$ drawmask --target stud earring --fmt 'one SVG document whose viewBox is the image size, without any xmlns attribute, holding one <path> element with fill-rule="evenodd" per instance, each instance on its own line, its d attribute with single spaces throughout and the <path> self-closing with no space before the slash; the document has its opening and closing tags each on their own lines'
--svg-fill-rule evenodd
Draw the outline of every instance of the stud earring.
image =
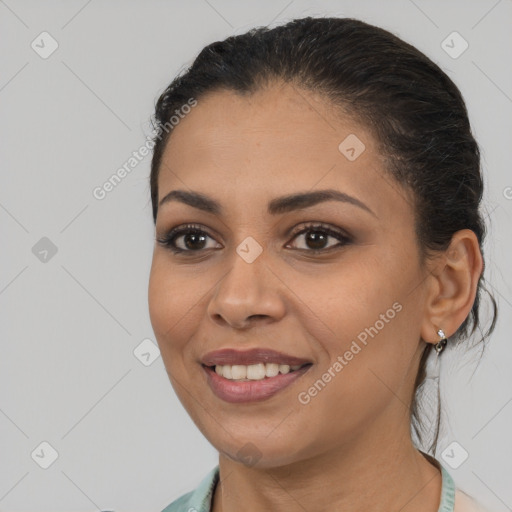
<svg viewBox="0 0 512 512">
<path fill-rule="evenodd" d="M 441 339 L 440 340 L 435 346 L 435 350 L 438 356 L 442 352 L 445 347 L 447 343 L 447 339 L 445 334 L 443 330 L 439 329 L 437 333 Z"/>
</svg>

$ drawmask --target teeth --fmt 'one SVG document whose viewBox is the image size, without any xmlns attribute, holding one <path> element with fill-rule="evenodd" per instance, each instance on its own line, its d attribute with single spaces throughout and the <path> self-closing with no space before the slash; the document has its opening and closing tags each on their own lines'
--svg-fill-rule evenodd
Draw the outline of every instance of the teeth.
<svg viewBox="0 0 512 512">
<path fill-rule="evenodd" d="M 268 363 L 257 363 L 259 364 L 247 365 L 215 365 L 215 372 L 219 375 L 231 380 L 261 380 L 267 377 L 276 377 L 279 373 L 284 374 L 300 369 L 302 365 L 294 365 L 292 366 L 284 364 Z"/>
<path fill-rule="evenodd" d="M 221 366 L 221 376 L 223 376 L 228 379 L 233 379 L 232 374 L 232 367 L 230 366 Z M 219 369 L 219 366 L 216 366 L 216 372 L 218 367 Z"/>
<path fill-rule="evenodd" d="M 285 374 L 289 373 L 290 369 L 290 366 L 288 365 L 279 365 L 279 371 L 280 373 Z"/>
<path fill-rule="evenodd" d="M 261 363 L 257 364 L 247 366 L 246 378 L 250 380 L 260 380 L 264 378 L 266 374 L 266 369 L 265 364 Z"/>
<path fill-rule="evenodd" d="M 279 364 L 269 363 L 267 363 L 266 366 L 266 376 L 269 377 L 273 377 L 279 374 Z"/>
<path fill-rule="evenodd" d="M 243 365 L 233 365 L 232 368 L 232 379 L 234 380 L 245 379 L 247 376 L 247 366 Z"/>
</svg>

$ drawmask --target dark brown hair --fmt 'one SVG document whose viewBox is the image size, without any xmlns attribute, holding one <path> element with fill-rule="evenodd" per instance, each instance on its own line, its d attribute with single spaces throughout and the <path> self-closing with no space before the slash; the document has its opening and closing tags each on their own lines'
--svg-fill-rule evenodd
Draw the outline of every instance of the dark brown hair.
<svg viewBox="0 0 512 512">
<path fill-rule="evenodd" d="M 157 101 L 153 123 L 156 132 L 150 179 L 153 218 L 156 223 L 158 207 L 158 175 L 163 152 L 172 130 L 167 129 L 170 118 L 193 98 L 199 100 L 205 93 L 223 89 L 250 94 L 277 81 L 283 81 L 303 89 L 319 93 L 335 106 L 371 130 L 378 142 L 390 176 L 413 198 L 417 239 L 422 260 L 448 247 L 455 232 L 466 228 L 475 232 L 482 250 L 486 230 L 484 220 L 479 210 L 483 189 L 478 146 L 472 134 L 464 101 L 456 85 L 437 65 L 417 49 L 386 30 L 355 19 L 324 17 L 317 18 L 305 17 L 274 28 L 262 27 L 208 45 L 199 54 L 192 64 L 171 82 Z M 497 317 L 497 306 L 494 297 L 489 293 L 493 309 L 492 323 L 484 335 L 480 329 L 479 310 L 481 289 L 486 290 L 482 271 L 472 311 L 449 341 L 465 340 L 479 328 L 482 342 L 493 331 Z M 426 378 L 425 363 L 434 345 L 427 343 L 420 362 L 411 405 L 411 427 L 421 443 L 424 435 L 418 397 Z M 437 388 L 437 416 L 433 441 L 427 449 L 435 454 L 439 433 L 441 413 L 439 388 Z"/>
</svg>

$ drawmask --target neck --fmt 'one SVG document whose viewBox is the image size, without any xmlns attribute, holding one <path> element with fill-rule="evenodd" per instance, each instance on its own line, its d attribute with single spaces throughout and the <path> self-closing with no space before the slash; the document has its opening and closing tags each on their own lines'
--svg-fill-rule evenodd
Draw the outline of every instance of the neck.
<svg viewBox="0 0 512 512">
<path fill-rule="evenodd" d="M 219 458 L 220 479 L 213 497 L 212 512 L 233 512 L 237 511 L 256 512 L 271 510 L 275 512 L 341 510 L 345 512 L 358 512 L 363 509 L 375 512 L 386 512 L 393 509 L 402 512 L 437 512 L 440 501 L 442 478 L 440 471 L 417 450 L 412 443 L 407 421 L 406 428 L 397 434 L 397 429 L 381 429 L 366 431 L 365 435 L 311 458 L 283 466 L 270 468 L 247 467 L 222 455 Z"/>
</svg>

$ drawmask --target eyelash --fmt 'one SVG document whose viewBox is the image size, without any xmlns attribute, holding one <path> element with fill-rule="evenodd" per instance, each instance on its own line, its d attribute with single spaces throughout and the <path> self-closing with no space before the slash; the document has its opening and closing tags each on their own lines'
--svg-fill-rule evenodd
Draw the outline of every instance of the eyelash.
<svg viewBox="0 0 512 512">
<path fill-rule="evenodd" d="M 161 238 L 157 238 L 157 242 L 170 250 L 174 253 L 201 253 L 204 249 L 197 250 L 181 249 L 176 247 L 175 242 L 177 238 L 184 235 L 193 234 L 206 235 L 213 239 L 201 226 L 193 224 L 186 225 L 174 228 Z M 300 250 L 315 254 L 324 253 L 349 244 L 352 242 L 351 238 L 339 231 L 335 230 L 329 226 L 321 223 L 312 223 L 302 226 L 301 230 L 292 234 L 292 240 L 301 235 L 308 232 L 319 232 L 340 240 L 340 244 L 324 249 L 298 249 Z"/>
</svg>

